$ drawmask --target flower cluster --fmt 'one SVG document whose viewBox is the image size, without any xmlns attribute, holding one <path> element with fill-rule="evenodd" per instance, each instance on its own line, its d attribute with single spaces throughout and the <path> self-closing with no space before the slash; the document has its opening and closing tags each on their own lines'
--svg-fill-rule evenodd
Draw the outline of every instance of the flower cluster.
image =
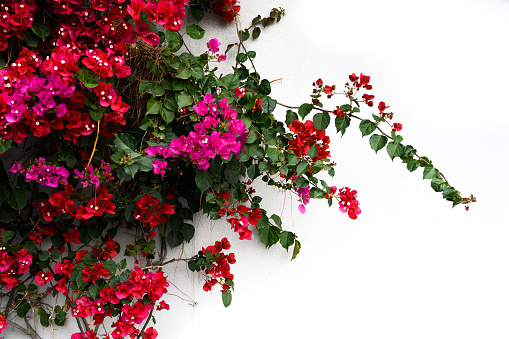
<svg viewBox="0 0 509 339">
<path fill-rule="evenodd" d="M 113 313 L 120 313 L 119 319 L 111 325 L 113 329 L 112 338 L 123 338 L 129 336 L 134 337 L 139 334 L 139 330 L 135 326 L 135 324 L 140 324 L 147 318 L 155 303 L 166 293 L 169 285 L 162 271 L 152 272 L 145 272 L 136 266 L 131 272 L 130 277 L 126 282 L 118 283 L 113 287 L 107 286 L 99 291 L 99 298 L 93 300 L 85 295 L 80 296 L 74 303 L 71 313 L 73 317 L 80 317 L 84 318 L 92 316 L 96 325 L 103 324 L 105 317 L 113 317 Z M 89 281 L 94 282 L 102 278 L 108 279 L 111 273 L 104 267 L 104 263 L 97 263 L 91 268 L 86 266 L 83 273 L 83 278 Z M 154 330 L 144 332 L 150 335 L 154 338 L 158 333 Z M 148 304 L 142 301 L 146 299 L 150 301 Z M 163 308 L 164 303 L 160 302 Z"/>
<path fill-rule="evenodd" d="M 224 21 L 232 22 L 237 14 L 238 14 L 240 10 L 240 6 L 236 4 L 238 0 L 209 0 L 212 4 L 212 8 L 215 13 L 221 16 Z"/>
<path fill-rule="evenodd" d="M 232 229 L 239 234 L 239 240 L 251 240 L 252 231 L 247 227 L 250 225 L 257 226 L 258 220 L 263 217 L 260 209 L 256 207 L 254 208 L 249 208 L 243 205 L 237 205 L 237 207 L 228 209 L 228 213 L 232 218 L 228 218 L 227 220 L 230 224 Z M 237 217 L 233 217 L 237 214 Z"/>
<path fill-rule="evenodd" d="M 297 188 L 294 184 L 293 189 L 297 194 L 298 195 L 300 204 L 299 203 L 298 209 L 303 215 L 306 211 L 305 205 L 309 204 L 310 198 L 310 186 Z M 296 184 L 297 178 L 300 176 L 294 175 L 291 180 Z"/>
<path fill-rule="evenodd" d="M 219 156 L 224 160 L 228 160 L 232 154 L 237 154 L 243 149 L 243 145 L 247 137 L 247 133 L 245 125 L 243 121 L 237 118 L 237 111 L 228 105 L 226 98 L 223 98 L 218 104 L 214 103 L 214 99 L 211 94 L 206 94 L 203 101 L 199 101 L 193 107 L 194 111 L 202 118 L 202 122 L 196 123 L 193 130 L 186 136 L 182 136 L 172 140 L 169 147 L 157 146 L 150 147 L 145 151 L 148 155 L 153 156 L 161 155 L 165 159 L 169 157 L 187 157 L 202 170 L 206 170 L 209 166 L 209 160 Z"/>
<path fill-rule="evenodd" d="M 46 163 L 46 159 L 41 157 L 36 160 L 25 172 L 25 168 L 21 166 L 20 162 L 15 161 L 13 165 L 9 171 L 12 173 L 25 173 L 25 182 L 34 181 L 42 185 L 56 188 L 60 184 L 67 185 L 67 180 L 69 173 L 64 166 L 57 166 Z"/>
<path fill-rule="evenodd" d="M 234 264 L 236 262 L 234 253 L 230 253 L 226 255 L 221 251 L 230 249 L 231 246 L 227 238 L 224 238 L 220 241 L 216 241 L 214 245 L 206 248 L 202 248 L 201 254 L 212 257 L 214 261 L 211 268 L 205 269 L 205 273 L 208 277 L 203 286 L 203 291 L 210 291 L 214 285 L 220 282 L 222 287 L 222 291 L 228 291 L 233 285 L 232 279 L 233 281 L 234 276 L 230 271 L 230 264 Z"/>
<path fill-rule="evenodd" d="M 217 54 L 215 53 L 219 52 L 219 47 L 221 44 L 218 40 L 217 38 L 214 38 L 207 42 L 207 46 L 211 54 L 211 58 L 213 59 L 217 58 L 218 62 L 225 61 L 227 57 L 223 54 Z"/>
<path fill-rule="evenodd" d="M 136 201 L 136 206 L 134 210 L 134 218 L 139 221 L 141 221 L 143 227 L 150 225 L 151 228 L 167 221 L 167 216 L 170 215 L 175 214 L 173 207 L 175 207 L 165 203 L 160 206 L 158 197 L 152 197 L 149 193 Z"/>
<path fill-rule="evenodd" d="M 88 165 L 82 172 L 77 169 L 74 170 L 75 178 L 81 179 L 81 183 L 84 189 L 87 185 L 92 185 L 98 188 L 101 183 L 101 178 L 105 182 L 115 179 L 114 178 L 111 171 L 111 166 L 101 159 L 101 164 L 100 168 L 94 169 L 92 164 Z"/>
<path fill-rule="evenodd" d="M 298 157 L 309 159 L 314 162 L 329 157 L 330 153 L 328 150 L 330 141 L 329 137 L 325 135 L 325 131 L 321 131 L 316 128 L 311 120 L 308 120 L 304 123 L 294 120 L 289 127 L 290 131 L 296 134 L 295 138 L 289 141 L 289 149 L 293 151 L 295 155 L 300 156 Z M 309 150 L 314 145 L 318 151 L 317 155 L 311 158 L 308 154 Z"/>
<path fill-rule="evenodd" d="M 12 288 L 17 286 L 22 281 L 17 279 L 18 276 L 28 272 L 33 258 L 31 254 L 29 254 L 27 250 L 23 248 L 12 254 L 7 252 L 3 246 L 0 250 L 0 282 L 4 285 L 7 290 L 11 290 Z"/>
<path fill-rule="evenodd" d="M 114 195 L 109 193 L 106 187 L 101 185 L 95 190 L 95 197 L 91 199 L 88 203 L 82 205 L 76 212 L 76 216 L 78 219 L 85 220 L 89 219 L 93 217 L 101 217 L 105 213 L 115 215 L 115 206 L 112 200 Z"/>
<path fill-rule="evenodd" d="M 70 198 L 72 198 L 74 194 L 74 190 L 73 186 L 68 184 L 64 186 L 64 191 L 60 191 L 52 194 L 48 200 L 33 203 L 41 214 L 44 220 L 49 222 L 53 221 L 55 217 L 58 217 L 64 214 L 74 215 L 74 211 L 76 211 L 76 207 L 74 201 Z"/>
<path fill-rule="evenodd" d="M 140 20 L 140 13 L 146 13 L 148 20 L 163 26 L 167 30 L 171 32 L 178 32 L 182 26 L 185 14 L 184 7 L 190 0 L 163 0 L 152 3 L 151 1 L 146 2 L 142 0 L 133 0 L 127 7 L 127 11 L 136 22 L 136 32 L 146 43 L 153 45 L 159 45 L 159 37 L 155 32 L 151 32 L 148 26 L 145 22 Z"/>
<path fill-rule="evenodd" d="M 351 190 L 349 187 L 345 187 L 338 191 L 338 196 L 340 200 L 339 205 L 339 210 L 343 213 L 348 213 L 348 216 L 352 219 L 357 219 L 357 215 L 361 213 L 361 209 L 359 207 L 359 203 L 357 199 L 357 190 Z"/>
<path fill-rule="evenodd" d="M 26 29 L 32 27 L 35 12 L 37 8 L 34 0 L 15 0 L 2 3 L 0 6 L 0 51 L 5 51 L 8 47 L 8 39 L 15 35 L 17 38 L 22 39 Z"/>
</svg>

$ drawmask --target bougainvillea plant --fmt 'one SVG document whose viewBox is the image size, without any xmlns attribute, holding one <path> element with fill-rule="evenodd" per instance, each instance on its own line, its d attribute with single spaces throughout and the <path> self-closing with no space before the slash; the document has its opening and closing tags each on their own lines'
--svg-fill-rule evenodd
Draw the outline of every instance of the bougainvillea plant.
<svg viewBox="0 0 509 339">
<path fill-rule="evenodd" d="M 302 214 L 311 199 L 323 199 L 354 220 L 362 213 L 355 189 L 333 186 L 315 176 L 324 171 L 332 178 L 335 171 L 329 150 L 331 128 L 342 135 L 356 119 L 363 137 L 370 135 L 369 146 L 376 152 L 385 149 L 391 159 L 400 158 L 410 172 L 423 167 L 423 178 L 431 180 L 431 187 L 454 205 L 475 202 L 473 195 L 464 199 L 427 157 L 419 156 L 413 146 L 403 144 L 402 127 L 384 101 L 375 102 L 369 75 L 351 73 L 342 89 L 318 79 L 310 86 L 311 98 L 299 106 L 288 106 L 271 97 L 271 83 L 256 71 L 253 61 L 257 53 L 247 49 L 245 40 L 258 38 L 263 28 L 280 20 L 285 13 L 283 9 L 273 9 L 267 17 L 255 17 L 250 27 L 238 30 L 236 42 L 225 47 L 215 38 L 202 42 L 202 50 L 193 53 L 184 43 L 184 37 L 200 40 L 206 31 L 198 25 L 207 11 L 236 24 L 240 6 L 236 0 L 127 0 L 57 1 L 35 0 L 5 0 L 0 6 L 0 149 L 0 277 L 1 299 L 0 332 L 10 325 L 35 338 L 37 334 L 26 318 L 36 316 L 43 327 L 62 326 L 73 317 L 81 330 L 70 338 L 157 338 L 157 329 L 147 326 L 154 312 L 170 308 L 162 298 L 170 282 L 161 269 L 172 262 L 186 261 L 190 270 L 203 275 L 203 289 L 208 292 L 219 283 L 224 307 L 231 304 L 234 277 L 229 268 L 236 260 L 227 237 L 237 236 L 244 240 L 258 239 L 268 248 L 278 243 L 296 258 L 301 246 L 293 232 L 285 230 L 281 219 L 264 207 L 252 184 L 257 179 L 297 195 Z M 168 249 L 190 242 L 194 235 L 193 215 L 203 213 L 211 219 L 222 219 L 231 225 L 232 232 L 190 258 L 166 259 Z M 231 62 L 231 73 L 218 76 L 214 62 Z M 116 236 L 128 227 L 133 241 L 121 246 Z M 286 109 L 286 121 L 280 121 L 272 114 L 278 106 Z M 321 99 L 343 99 L 342 104 L 326 108 Z M 186 14 L 194 24 L 182 27 Z M 360 106 L 366 105 L 369 113 L 361 115 Z M 25 318 L 23 327 L 15 318 Z M 53 297 L 56 302 L 51 304 L 44 300 Z"/>
</svg>

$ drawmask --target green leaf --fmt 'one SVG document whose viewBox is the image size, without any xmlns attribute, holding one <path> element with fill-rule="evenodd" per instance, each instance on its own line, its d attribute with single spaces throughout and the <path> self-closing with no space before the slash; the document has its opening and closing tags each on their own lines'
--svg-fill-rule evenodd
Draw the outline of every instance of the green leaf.
<svg viewBox="0 0 509 339">
<path fill-rule="evenodd" d="M 292 121 L 298 120 L 298 116 L 297 113 L 296 113 L 291 110 L 287 110 L 286 115 L 286 117 L 285 122 L 287 126 L 289 126 L 294 122 Z"/>
<path fill-rule="evenodd" d="M 0 206 L 0 222 L 6 223 L 10 223 L 16 219 L 17 215 L 17 213 L 12 210 L 12 209 L 8 207 Z"/>
<path fill-rule="evenodd" d="M 323 199 L 326 197 L 326 193 L 322 190 L 314 187 L 310 189 L 310 197 L 314 199 Z"/>
<path fill-rule="evenodd" d="M 317 156 L 318 155 L 318 151 L 317 147 L 313 145 L 313 146 L 309 148 L 308 153 L 309 157 L 313 158 Z"/>
<path fill-rule="evenodd" d="M 181 232 L 173 232 L 173 231 L 168 233 L 167 238 L 168 245 L 172 248 L 175 248 L 181 245 L 184 240 Z"/>
<path fill-rule="evenodd" d="M 153 170 L 153 168 L 154 158 L 147 155 L 146 155 L 136 159 L 136 165 L 138 166 L 138 170 L 142 172 L 152 172 Z"/>
<path fill-rule="evenodd" d="M 186 34 L 187 34 L 193 39 L 199 39 L 203 38 L 204 34 L 205 34 L 205 30 L 198 25 L 197 24 L 193 24 L 186 27 Z"/>
<path fill-rule="evenodd" d="M 247 55 L 244 53 L 239 53 L 236 57 L 236 61 L 239 63 L 243 63 L 247 61 L 248 59 Z"/>
<path fill-rule="evenodd" d="M 271 87 L 270 83 L 267 79 L 263 79 L 258 87 L 258 90 L 260 94 L 265 95 L 269 95 L 271 92 Z"/>
<path fill-rule="evenodd" d="M 193 96 L 186 92 L 181 92 L 177 94 L 177 98 L 176 99 L 179 111 L 181 108 L 192 105 L 194 102 Z"/>
<path fill-rule="evenodd" d="M 253 59 L 256 57 L 256 52 L 254 51 L 248 51 L 247 54 L 248 58 Z"/>
<path fill-rule="evenodd" d="M 73 168 L 77 166 L 78 162 L 76 156 L 73 155 L 69 150 L 65 149 L 61 148 L 63 149 L 58 150 L 57 154 L 59 159 L 63 161 L 67 164 L 68 167 Z"/>
<path fill-rule="evenodd" d="M 282 232 L 280 236 L 280 240 L 281 246 L 287 250 L 288 252 L 289 247 L 294 244 L 295 238 L 295 234 L 291 232 L 285 231 L 283 232 Z"/>
<path fill-rule="evenodd" d="M 253 30 L 252 35 L 253 39 L 257 39 L 261 33 L 261 28 L 259 27 L 255 27 Z"/>
<path fill-rule="evenodd" d="M 293 166 L 299 164 L 300 160 L 296 155 L 292 154 L 291 153 L 288 157 L 288 166 Z"/>
<path fill-rule="evenodd" d="M 371 121 L 367 119 L 363 120 L 362 120 L 359 126 L 359 128 L 362 134 L 362 137 L 366 136 L 370 134 L 376 130 L 376 124 Z"/>
<path fill-rule="evenodd" d="M 347 128 L 349 127 L 351 119 L 346 115 L 344 116 L 335 118 L 335 124 L 337 131 L 337 133 L 341 132 L 342 137 L 345 133 Z"/>
<path fill-rule="evenodd" d="M 292 256 L 292 259 L 290 260 L 294 260 L 300 252 L 301 247 L 301 243 L 297 240 L 295 240 L 295 244 Z"/>
<path fill-rule="evenodd" d="M 403 154 L 404 150 L 404 146 L 399 143 L 396 143 L 392 141 L 388 143 L 387 148 L 387 152 L 391 159 L 392 161 L 395 157 L 399 157 Z"/>
<path fill-rule="evenodd" d="M 214 177 L 213 174 L 208 171 L 197 170 L 195 177 L 195 181 L 202 194 L 209 189 L 212 185 L 214 181 Z"/>
<path fill-rule="evenodd" d="M 39 39 L 32 31 L 27 29 L 26 31 L 25 29 L 24 35 L 22 39 L 24 41 L 31 47 L 36 47 L 39 43 Z"/>
<path fill-rule="evenodd" d="M 175 116 L 175 112 L 171 110 L 167 109 L 163 107 L 160 112 L 161 116 L 166 123 L 168 124 L 172 122 L 174 120 Z"/>
<path fill-rule="evenodd" d="M 281 154 L 282 154 L 280 150 L 276 148 L 269 148 L 267 151 L 267 155 L 271 160 L 273 162 L 278 162 L 280 159 Z"/>
<path fill-rule="evenodd" d="M 309 171 L 309 164 L 306 162 L 301 162 L 297 167 L 297 175 L 301 175 Z"/>
<path fill-rule="evenodd" d="M 126 165 L 124 168 L 125 172 L 129 175 L 134 178 L 134 177 L 138 171 L 138 165 L 134 164 L 130 165 Z"/>
<path fill-rule="evenodd" d="M 240 80 L 237 74 L 227 74 L 227 75 L 219 79 L 217 82 L 218 85 L 228 90 L 234 90 L 235 88 L 240 86 Z"/>
<path fill-rule="evenodd" d="M 238 33 L 239 39 L 243 41 L 245 41 L 249 39 L 250 35 L 250 33 L 242 30 L 239 30 Z"/>
<path fill-rule="evenodd" d="M 298 113 L 301 117 L 303 119 L 310 113 L 313 108 L 313 105 L 308 103 L 305 103 L 300 106 L 298 110 Z"/>
<path fill-rule="evenodd" d="M 205 12 L 203 8 L 199 5 L 195 6 L 193 5 L 191 6 L 190 7 L 190 13 L 193 18 L 198 22 L 202 20 L 204 16 Z"/>
<path fill-rule="evenodd" d="M 186 223 L 184 223 L 182 227 L 182 233 L 185 241 L 186 241 L 189 243 L 194 236 L 195 232 L 195 228 L 193 225 Z"/>
<path fill-rule="evenodd" d="M 41 307 L 39 307 L 37 311 L 38 314 L 40 318 L 40 322 L 42 326 L 47 327 L 49 326 L 49 319 L 50 315 Z"/>
<path fill-rule="evenodd" d="M 262 111 L 269 114 L 273 112 L 275 110 L 277 103 L 277 101 L 268 96 L 263 96 L 262 99 L 263 100 L 261 105 L 262 107 Z"/>
<path fill-rule="evenodd" d="M 106 268 L 108 269 L 111 276 L 115 276 L 117 268 L 117 264 L 112 260 L 107 260 L 105 263 Z"/>
<path fill-rule="evenodd" d="M 27 191 L 23 189 L 19 188 L 14 188 L 9 192 L 8 197 L 8 201 L 10 206 L 14 209 L 20 212 L 25 206 L 27 202 Z"/>
<path fill-rule="evenodd" d="M 59 259 L 59 258 L 61 254 L 59 250 L 58 249 L 54 249 L 51 253 L 50 257 L 51 257 L 52 260 L 56 260 Z"/>
<path fill-rule="evenodd" d="M 115 147 L 119 150 L 122 150 L 129 154 L 130 153 L 135 153 L 134 150 L 136 146 L 137 142 L 136 138 L 135 138 L 129 134 L 124 133 L 120 133 L 115 135 L 114 143 Z"/>
<path fill-rule="evenodd" d="M 160 110 L 161 110 L 162 106 L 161 102 L 157 100 L 158 99 L 154 96 L 153 96 L 148 100 L 147 105 L 147 109 L 146 114 L 159 114 Z"/>
<path fill-rule="evenodd" d="M 98 287 L 94 284 L 93 283 L 89 286 L 88 291 L 89 295 L 94 299 L 96 299 L 99 295 L 100 291 Z"/>
<path fill-rule="evenodd" d="M 46 251 L 43 251 L 43 252 L 39 254 L 39 260 L 43 261 L 47 261 L 48 260 L 50 256 L 50 252 Z"/>
<path fill-rule="evenodd" d="M 431 185 L 432 189 L 436 192 L 441 192 L 443 191 L 449 186 L 445 180 L 440 176 L 437 176 L 432 178 Z"/>
<path fill-rule="evenodd" d="M 12 143 L 12 139 L 3 139 L 1 140 L 0 141 L 0 155 L 6 152 L 11 147 Z"/>
<path fill-rule="evenodd" d="M 15 234 L 15 232 L 8 230 L 7 231 L 3 231 L 1 234 L 2 239 L 5 244 L 7 242 L 14 238 Z"/>
<path fill-rule="evenodd" d="M 407 169 L 411 172 L 415 171 L 416 169 L 420 167 L 420 161 L 417 159 L 410 159 L 407 164 Z"/>
<path fill-rule="evenodd" d="M 127 261 L 125 258 L 121 260 L 117 265 L 118 269 L 120 270 L 124 270 L 127 266 Z"/>
<path fill-rule="evenodd" d="M 423 180 L 426 179 L 431 179 L 439 175 L 439 171 L 432 166 L 434 165 L 429 165 L 425 166 L 423 174 Z"/>
<path fill-rule="evenodd" d="M 276 225 L 280 228 L 282 224 L 282 220 L 281 219 L 278 215 L 274 214 L 269 218 L 272 219 L 276 224 Z"/>
<path fill-rule="evenodd" d="M 192 76 L 198 79 L 200 79 L 204 77 L 204 73 L 203 68 L 202 66 L 196 63 L 192 65 L 191 65 L 189 70 Z"/>
<path fill-rule="evenodd" d="M 270 225 L 266 225 L 266 226 L 260 229 L 259 232 L 259 237 L 261 242 L 268 248 L 278 242 L 280 232 L 278 228 Z"/>
<path fill-rule="evenodd" d="M 168 41 L 168 46 L 167 48 L 172 52 L 176 52 L 181 48 L 183 44 L 183 40 L 178 33 L 169 31 L 166 31 L 165 36 L 167 43 Z"/>
<path fill-rule="evenodd" d="M 371 147 L 376 153 L 386 145 L 387 141 L 388 140 L 386 136 L 378 135 L 379 134 L 375 134 L 371 136 L 369 142 Z"/>
<path fill-rule="evenodd" d="M 42 21 L 38 20 L 34 20 L 31 27 L 32 32 L 39 37 L 44 41 L 49 34 L 50 34 L 51 28 L 51 27 L 43 23 Z"/>
<path fill-rule="evenodd" d="M 232 295 L 230 290 L 229 289 L 222 292 L 222 301 L 224 306 L 227 307 L 231 304 L 232 299 Z"/>
<path fill-rule="evenodd" d="M 313 116 L 313 122 L 315 126 L 317 129 L 322 131 L 324 130 L 329 126 L 330 122 L 330 117 L 329 113 L 323 112 L 322 113 L 318 113 Z"/>
</svg>

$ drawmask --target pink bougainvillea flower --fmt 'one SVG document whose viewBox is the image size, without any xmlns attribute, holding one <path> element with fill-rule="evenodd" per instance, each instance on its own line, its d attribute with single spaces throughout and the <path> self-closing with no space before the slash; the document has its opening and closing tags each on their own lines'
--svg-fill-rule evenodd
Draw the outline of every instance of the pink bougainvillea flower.
<svg viewBox="0 0 509 339">
<path fill-rule="evenodd" d="M 300 204 L 298 207 L 298 209 L 302 214 L 306 213 L 306 209 L 304 204 Z"/>
<path fill-rule="evenodd" d="M 152 164 L 154 170 L 154 174 L 161 174 L 163 177 L 165 172 L 164 168 L 166 168 L 168 164 L 166 161 L 162 161 L 155 159 L 154 162 L 153 166 Z"/>
<path fill-rule="evenodd" d="M 223 55 L 219 55 L 218 60 L 218 62 L 225 61 L 227 59 L 226 55 L 222 54 Z"/>
<path fill-rule="evenodd" d="M 219 47 L 221 44 L 218 40 L 217 38 L 213 38 L 215 39 L 211 39 L 208 43 L 207 41 L 207 47 L 208 47 L 210 52 L 215 53 L 216 53 L 219 51 Z"/>
<path fill-rule="evenodd" d="M 210 93 L 207 93 L 204 97 L 204 98 L 203 102 L 208 105 L 209 104 L 215 101 L 214 100 L 214 99 Z"/>
</svg>

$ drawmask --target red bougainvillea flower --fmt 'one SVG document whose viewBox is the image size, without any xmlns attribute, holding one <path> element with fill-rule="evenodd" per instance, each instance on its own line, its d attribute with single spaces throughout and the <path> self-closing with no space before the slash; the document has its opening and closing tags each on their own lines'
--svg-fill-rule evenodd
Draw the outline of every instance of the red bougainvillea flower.
<svg viewBox="0 0 509 339">
<path fill-rule="evenodd" d="M 40 286 L 44 286 L 47 283 L 52 281 L 53 279 L 53 273 L 49 272 L 40 271 L 35 275 L 34 279 L 36 284 Z"/>
<path fill-rule="evenodd" d="M 223 20 L 230 22 L 232 22 L 237 14 L 238 14 L 240 10 L 240 6 L 236 5 L 237 1 L 238 0 L 214 0 L 212 1 L 213 5 L 213 11 L 217 14 L 221 16 L 222 16 Z"/>
<path fill-rule="evenodd" d="M 398 123 L 394 123 L 393 125 L 393 129 L 391 129 L 395 132 L 403 130 L 402 129 L 402 124 Z"/>
<path fill-rule="evenodd" d="M 317 130 L 311 120 L 307 120 L 304 124 L 296 119 L 289 127 L 290 131 L 296 134 L 295 138 L 289 141 L 289 149 L 293 151 L 296 156 L 303 157 L 309 157 L 308 154 L 309 149 L 314 146 L 318 149 L 318 154 L 311 159 L 315 162 L 321 159 L 329 157 L 330 153 L 328 150 L 330 141 L 329 137 L 325 135 L 325 131 Z"/>
<path fill-rule="evenodd" d="M 163 300 L 162 300 L 157 307 L 158 312 L 159 311 L 163 309 L 168 310 L 170 309 L 170 305 L 168 304 Z"/>
<path fill-rule="evenodd" d="M 160 42 L 160 37 L 155 32 L 151 31 L 150 27 L 146 22 L 139 20 L 141 21 L 136 21 L 136 27 L 135 31 L 143 41 L 150 45 L 157 46 Z"/>
<path fill-rule="evenodd" d="M 143 339 L 153 339 L 157 338 L 158 334 L 158 333 L 153 327 L 149 327 L 149 328 L 145 330 L 143 337 Z"/>
<path fill-rule="evenodd" d="M 338 117 L 346 116 L 345 115 L 345 113 L 341 110 L 339 106 L 338 105 L 334 111 L 331 112 Z"/>
<path fill-rule="evenodd" d="M 5 316 L 1 314 L 0 315 L 0 333 L 4 331 L 5 330 L 7 325 Z"/>
<path fill-rule="evenodd" d="M 245 89 L 243 88 L 236 87 L 235 90 L 235 95 L 238 97 L 244 97 L 245 93 Z"/>
<path fill-rule="evenodd" d="M 342 213 L 348 213 L 348 216 L 352 219 L 356 219 L 357 215 L 361 213 L 361 209 L 358 207 L 359 203 L 357 199 L 357 190 L 352 190 L 348 187 L 344 187 L 338 193 L 340 200 L 339 204 L 339 208 Z"/>
</svg>

